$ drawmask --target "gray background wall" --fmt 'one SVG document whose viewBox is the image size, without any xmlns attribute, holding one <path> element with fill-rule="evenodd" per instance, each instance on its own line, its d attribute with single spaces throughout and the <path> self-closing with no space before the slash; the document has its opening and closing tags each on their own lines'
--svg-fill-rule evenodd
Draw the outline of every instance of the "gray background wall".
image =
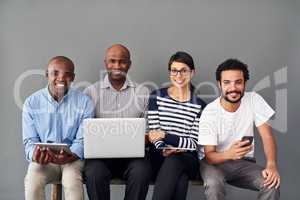
<svg viewBox="0 0 300 200">
<path fill-rule="evenodd" d="M 23 199 L 23 179 L 27 165 L 24 156 L 21 135 L 21 111 L 14 98 L 14 85 L 20 76 L 31 69 L 45 69 L 48 58 L 58 55 L 70 56 L 76 64 L 76 83 L 94 82 L 98 79 L 99 71 L 103 66 L 104 50 L 113 43 L 121 43 L 129 47 L 132 53 L 133 64 L 130 75 L 138 82 L 152 81 L 160 86 L 167 81 L 167 61 L 171 54 L 178 50 L 185 50 L 192 54 L 198 67 L 198 74 L 194 80 L 195 85 L 208 81 L 214 84 L 214 67 L 228 57 L 240 58 L 250 66 L 251 78 L 248 89 L 260 86 L 265 78 L 270 79 L 270 86 L 266 86 L 258 92 L 281 114 L 273 122 L 276 128 L 274 134 L 278 142 L 279 169 L 282 177 L 282 199 L 288 200 L 299 199 L 299 144 L 298 126 L 299 120 L 299 91 L 300 19 L 300 2 L 295 0 L 243 0 L 212 1 L 198 0 L 95 0 L 84 1 L 76 0 L 47 1 L 35 0 L 19 1 L 15 0 L 0 0 L 0 67 L 1 111 L 0 120 L 1 126 L 0 155 L 0 200 L 8 200 Z M 46 82 L 45 78 L 39 75 L 31 75 L 23 81 L 19 90 L 22 101 L 34 91 L 45 86 Z M 254 192 L 228 187 L 228 199 L 255 199 L 256 193 Z M 202 188 L 192 186 L 189 190 L 188 199 L 204 199 Z M 199 91 L 207 101 L 211 101 L 216 95 L 210 86 L 202 86 Z M 121 199 L 124 187 L 112 187 L 113 199 Z M 285 71 L 279 74 L 279 79 L 283 81 L 278 85 L 273 74 L 287 65 L 287 80 L 285 80 Z M 259 162 L 264 163 L 262 147 L 257 147 L 256 152 Z M 285 94 L 286 90 L 288 95 L 283 95 L 276 99 L 278 93 Z M 287 128 L 285 128 L 285 119 L 287 119 Z"/>
</svg>

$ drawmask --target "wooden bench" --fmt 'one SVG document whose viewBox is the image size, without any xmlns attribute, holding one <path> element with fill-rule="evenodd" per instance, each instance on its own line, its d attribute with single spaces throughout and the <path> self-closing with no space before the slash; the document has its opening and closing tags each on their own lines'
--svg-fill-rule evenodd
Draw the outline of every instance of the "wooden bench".
<svg viewBox="0 0 300 200">
<path fill-rule="evenodd" d="M 62 200 L 62 187 L 61 183 L 55 183 L 51 184 L 51 200 Z M 113 185 L 125 185 L 125 181 L 120 179 L 112 179 L 110 184 Z M 196 185 L 203 186 L 203 182 L 200 180 L 193 180 L 189 181 L 189 184 L 194 185 Z M 152 185 L 154 185 L 153 181 L 151 184 Z"/>
</svg>

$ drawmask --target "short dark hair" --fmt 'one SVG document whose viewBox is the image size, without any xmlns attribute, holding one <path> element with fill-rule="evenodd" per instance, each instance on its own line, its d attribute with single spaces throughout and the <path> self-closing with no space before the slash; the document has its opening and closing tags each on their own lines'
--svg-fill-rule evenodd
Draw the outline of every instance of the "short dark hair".
<svg viewBox="0 0 300 200">
<path fill-rule="evenodd" d="M 191 55 L 187 53 L 182 51 L 179 51 L 177 52 L 173 55 L 170 57 L 168 64 L 168 70 L 172 69 L 171 68 L 171 64 L 174 62 L 178 62 L 186 64 L 191 70 L 194 70 L 195 68 L 193 59 Z"/>
<path fill-rule="evenodd" d="M 229 58 L 231 59 L 228 59 L 219 65 L 216 71 L 215 76 L 216 74 L 216 79 L 217 81 L 221 81 L 221 75 L 222 71 L 231 70 L 239 70 L 243 72 L 244 79 L 245 81 L 249 80 L 249 75 L 248 66 L 244 63 L 237 59 Z"/>
<path fill-rule="evenodd" d="M 56 56 L 52 58 L 51 58 L 49 62 L 48 61 L 48 66 L 52 61 L 56 61 L 63 62 L 70 66 L 73 72 L 74 72 L 75 68 L 74 70 L 75 67 L 73 61 L 69 58 L 65 56 Z"/>
</svg>

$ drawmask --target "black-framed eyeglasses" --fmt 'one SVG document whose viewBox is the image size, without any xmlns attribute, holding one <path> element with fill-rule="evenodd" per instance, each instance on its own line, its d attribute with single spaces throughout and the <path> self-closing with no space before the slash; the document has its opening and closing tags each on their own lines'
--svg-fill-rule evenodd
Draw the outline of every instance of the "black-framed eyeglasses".
<svg viewBox="0 0 300 200">
<path fill-rule="evenodd" d="M 170 76 L 177 76 L 178 74 L 178 73 L 183 76 L 186 76 L 190 74 L 191 72 L 192 71 L 187 69 L 177 70 L 175 69 L 171 69 L 169 70 Z"/>
</svg>

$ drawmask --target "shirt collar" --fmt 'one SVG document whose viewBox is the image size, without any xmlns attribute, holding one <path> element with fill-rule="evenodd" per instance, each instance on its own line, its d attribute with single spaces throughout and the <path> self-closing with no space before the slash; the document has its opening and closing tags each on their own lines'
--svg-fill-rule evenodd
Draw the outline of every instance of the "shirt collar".
<svg viewBox="0 0 300 200">
<path fill-rule="evenodd" d="M 54 102 L 59 103 L 63 102 L 67 97 L 68 96 L 70 95 L 72 89 L 71 86 L 68 90 L 68 91 L 61 100 L 60 102 L 57 102 L 52 96 L 49 91 L 49 84 L 47 84 L 47 85 L 44 89 L 44 93 L 46 94 L 47 98 L 50 102 Z"/>
<path fill-rule="evenodd" d="M 109 88 L 113 89 L 113 87 L 110 82 L 108 78 L 108 75 L 106 74 L 103 80 L 102 82 L 101 80 L 100 88 Z M 126 79 L 121 89 L 119 90 L 123 90 L 129 87 L 136 87 L 136 84 L 129 79 L 127 76 Z"/>
</svg>

